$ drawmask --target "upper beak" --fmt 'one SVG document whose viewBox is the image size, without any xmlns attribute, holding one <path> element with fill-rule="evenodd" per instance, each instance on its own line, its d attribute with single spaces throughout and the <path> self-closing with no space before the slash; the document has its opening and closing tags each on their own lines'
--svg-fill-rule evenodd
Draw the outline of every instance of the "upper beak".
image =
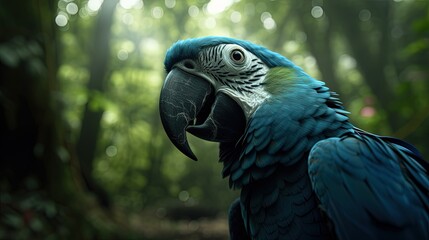
<svg viewBox="0 0 429 240">
<path fill-rule="evenodd" d="M 232 98 L 223 93 L 215 93 L 215 89 L 210 82 L 201 77 L 196 76 L 178 68 L 173 68 L 167 76 L 161 91 L 159 104 L 161 120 L 165 130 L 168 136 L 173 143 L 180 151 L 193 160 L 198 160 L 190 148 L 186 135 L 187 131 L 200 138 L 211 141 L 224 142 L 232 142 L 237 140 L 243 133 L 246 122 L 242 109 Z"/>
</svg>

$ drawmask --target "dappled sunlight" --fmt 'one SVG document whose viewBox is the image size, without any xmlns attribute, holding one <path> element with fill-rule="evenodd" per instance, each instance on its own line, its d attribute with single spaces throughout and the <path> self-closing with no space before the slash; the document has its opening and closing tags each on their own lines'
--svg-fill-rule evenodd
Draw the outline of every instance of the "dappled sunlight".
<svg viewBox="0 0 429 240">
<path fill-rule="evenodd" d="M 100 8 L 104 0 L 89 0 L 87 4 L 87 7 L 89 11 L 93 12 L 97 12 Z"/>
<path fill-rule="evenodd" d="M 327 16 L 327 6 L 321 1 L 315 1 L 300 10 L 302 14 L 294 12 L 291 7 L 278 1 L 263 2 L 259 1 L 212 0 L 198 2 L 170 0 L 161 1 L 119 0 L 112 25 L 111 43 L 110 74 L 106 80 L 107 88 L 104 94 L 109 100 L 102 118 L 104 123 L 99 142 L 99 147 L 103 152 L 96 157 L 94 174 L 99 182 L 104 185 L 109 185 L 108 190 L 119 208 L 159 209 L 156 214 L 161 220 L 167 221 L 166 216 L 178 204 L 197 207 L 210 205 L 217 209 L 226 209 L 237 193 L 229 190 L 225 181 L 220 179 L 221 164 L 217 163 L 217 144 L 207 144 L 190 136 L 191 146 L 202 161 L 195 164 L 173 148 L 161 128 L 158 116 L 157 104 L 160 87 L 165 76 L 163 63 L 166 50 L 177 40 L 208 35 L 221 35 L 247 39 L 268 47 L 286 56 L 312 76 L 322 80 L 327 74 L 326 69 L 320 69 L 320 61 L 324 61 L 324 55 L 318 55 L 317 49 L 325 48 L 325 42 L 314 36 L 326 34 L 331 23 Z M 383 111 L 379 111 L 374 104 L 365 102 L 363 96 L 370 96 L 370 89 L 365 86 L 362 74 L 358 69 L 358 61 L 348 49 L 343 39 L 331 36 L 336 46 L 330 52 L 334 57 L 331 64 L 338 79 L 331 79 L 341 86 L 341 92 L 348 94 L 344 97 L 348 103 L 353 117 L 367 127 L 379 124 L 384 115 Z M 81 6 L 71 2 L 61 7 L 55 21 L 59 27 L 88 28 L 88 24 L 96 19 L 103 1 L 99 0 L 90 0 Z M 363 24 L 363 29 L 368 28 L 376 16 L 373 9 L 364 8 L 356 11 L 355 18 Z M 77 104 L 66 109 L 68 116 L 77 115 L 69 119 L 76 119 L 82 105 Z M 140 182 L 124 188 L 129 180 L 138 178 Z M 399 30 L 392 29 L 391 36 L 400 36 Z M 74 59 L 66 57 L 64 64 L 68 64 Z M 197 231 L 196 225 L 191 224 L 192 231 Z M 311 23 L 311 32 L 304 23 Z M 82 15 L 85 10 L 90 18 Z M 117 192 L 121 192 L 121 197 L 116 197 Z M 145 192 L 136 194 L 136 190 Z M 213 194 L 214 188 L 219 193 Z"/>
<path fill-rule="evenodd" d="M 130 8 L 142 9 L 144 5 L 144 4 L 143 0 L 120 0 L 119 3 L 120 6 L 125 9 L 132 9 Z"/>
<path fill-rule="evenodd" d="M 73 15 L 77 14 L 79 10 L 79 9 L 77 4 L 73 2 L 71 2 L 66 5 L 66 10 L 68 14 Z"/>
<path fill-rule="evenodd" d="M 206 5 L 206 9 L 209 14 L 219 14 L 223 12 L 227 9 L 233 4 L 234 0 L 210 0 L 208 4 Z"/>
<path fill-rule="evenodd" d="M 276 24 L 274 20 L 269 12 L 263 12 L 261 15 L 261 22 L 262 22 L 265 29 L 270 30 L 274 29 L 276 26 Z"/>
<path fill-rule="evenodd" d="M 332 0 L 292 1 L 270 0 L 54 0 L 54 4 L 43 0 L 36 4 L 20 5 L 11 1 L 5 2 L 23 12 L 17 16 L 5 9 L 1 20 L 6 24 L 0 43 L 0 63 L 5 80 L 0 82 L 0 121 L 2 134 L 0 148 L 1 158 L 11 162 L 0 175 L 13 176 L 6 183 L 0 182 L 0 191 L 7 187 L 8 195 L 0 199 L 7 202 L 9 218 L 0 218 L 0 235 L 0 239 L 8 239 L 9 233 L 22 232 L 22 240 L 34 235 L 36 240 L 48 238 L 59 222 L 64 223 L 60 233 L 54 233 L 53 239 L 73 239 L 73 232 L 82 232 L 78 239 L 106 238 L 111 239 L 228 239 L 226 211 L 239 192 L 229 189 L 228 179 L 222 179 L 223 163 L 219 163 L 218 143 L 204 141 L 188 134 L 190 145 L 199 161 L 191 161 L 172 145 L 162 127 L 159 111 L 160 90 L 166 75 L 164 60 L 166 52 L 177 40 L 213 35 L 244 39 L 263 46 L 286 57 L 311 76 L 324 82 L 333 91 L 338 92 L 353 124 L 378 134 L 398 136 L 412 142 L 428 156 L 429 106 L 427 56 L 429 52 L 428 37 L 427 1 L 384 1 Z M 10 189 L 19 184 L 26 187 L 24 193 L 15 194 Z M 76 215 L 83 218 L 81 225 L 73 225 Z M 32 190 L 35 197 L 34 204 L 26 200 Z M 25 207 L 38 204 L 39 208 L 34 211 Z M 8 147 L 9 142 L 17 144 L 17 149 Z M 54 201 L 47 196 L 63 195 Z"/>
</svg>

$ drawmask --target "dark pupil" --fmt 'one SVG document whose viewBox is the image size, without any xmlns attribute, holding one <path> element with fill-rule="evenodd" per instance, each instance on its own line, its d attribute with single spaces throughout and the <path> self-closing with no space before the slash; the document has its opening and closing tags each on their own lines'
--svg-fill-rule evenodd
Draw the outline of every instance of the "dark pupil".
<svg viewBox="0 0 429 240">
<path fill-rule="evenodd" d="M 234 51 L 232 55 L 232 58 L 236 61 L 241 61 L 243 57 L 241 52 L 237 51 Z"/>
</svg>

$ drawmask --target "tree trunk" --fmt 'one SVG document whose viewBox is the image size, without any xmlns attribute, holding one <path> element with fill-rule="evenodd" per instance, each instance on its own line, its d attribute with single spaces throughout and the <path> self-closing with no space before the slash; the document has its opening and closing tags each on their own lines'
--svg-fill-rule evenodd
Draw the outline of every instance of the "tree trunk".
<svg viewBox="0 0 429 240">
<path fill-rule="evenodd" d="M 297 9 L 296 13 L 299 24 L 306 34 L 307 36 L 307 45 L 310 52 L 315 58 L 323 80 L 331 90 L 341 94 L 341 87 L 338 81 L 334 67 L 335 67 L 335 60 L 333 55 L 332 40 L 333 35 L 332 24 L 327 20 L 329 22 L 323 22 L 315 20 L 309 13 L 312 7 L 311 2 L 302 1 L 304 2 L 296 2 Z"/>
<path fill-rule="evenodd" d="M 94 192 L 100 203 L 107 208 L 110 205 L 108 196 L 104 189 L 92 178 L 93 166 L 93 161 L 96 155 L 97 145 L 100 129 L 100 123 L 103 113 L 103 106 L 98 105 L 101 97 L 105 91 L 105 84 L 108 78 L 108 69 L 110 54 L 110 45 L 111 29 L 113 21 L 114 12 L 118 1 L 105 1 L 100 8 L 97 21 L 94 29 L 93 46 L 90 58 L 90 67 L 89 65 L 90 78 L 88 84 L 89 96 L 86 104 L 82 121 L 80 134 L 77 143 L 77 153 L 82 169 L 85 182 L 89 191 Z"/>
<path fill-rule="evenodd" d="M 2 75 L 0 81 L 0 149 L 5 165 L 2 169 L 6 175 L 0 174 L 15 187 L 21 187 L 22 181 L 31 176 L 36 178 L 45 187 L 57 196 L 67 192 L 63 187 L 69 185 L 67 177 L 69 173 L 70 156 L 67 152 L 67 147 L 61 132 L 63 131 L 56 105 L 53 99 L 52 92 L 58 90 L 56 77 L 58 65 L 57 50 L 57 34 L 53 22 L 56 5 L 54 1 L 39 1 L 23 6 L 12 1 L 2 3 L 1 9 L 8 9 L 7 15 L 2 16 L 1 22 L 5 25 L 0 36 L 0 46 L 2 50 L 0 54 L 0 71 Z M 9 21 L 13 18 L 13 23 Z"/>
<path fill-rule="evenodd" d="M 391 129 L 399 128 L 401 116 L 393 109 L 391 104 L 394 94 L 392 83 L 387 80 L 386 71 L 388 64 L 388 56 L 390 49 L 390 40 L 389 36 L 390 32 L 388 26 L 390 6 L 390 1 L 385 1 L 365 2 L 364 7 L 369 9 L 373 15 L 371 21 L 380 33 L 380 37 L 369 36 L 368 32 L 362 31 L 360 24 L 358 8 L 355 3 L 348 1 L 336 0 L 328 3 L 324 5 L 331 20 L 330 22 L 338 26 L 341 30 L 340 34 L 343 35 L 353 56 L 357 60 L 357 65 L 362 75 L 364 81 L 369 87 L 377 101 L 379 107 L 385 112 L 387 120 Z"/>
<path fill-rule="evenodd" d="M 1 11 L 0 20 L 2 25 L 0 35 L 0 151 L 1 155 L 0 182 L 0 206 L 1 210 L 0 227 L 1 237 L 8 239 L 44 239 L 48 237 L 62 239 L 89 239 L 88 234 L 94 234 L 94 225 L 90 224 L 88 218 L 90 214 L 85 207 L 89 205 L 86 195 L 81 189 L 80 171 L 70 143 L 65 136 L 66 131 L 61 121 L 59 106 L 55 99 L 59 89 L 57 77 L 58 63 L 57 48 L 58 44 L 57 27 L 54 21 L 57 10 L 57 0 L 40 0 L 25 4 L 15 1 L 1 1 L 0 6 Z M 91 204 L 92 211 L 96 211 L 97 205 Z M 36 223 L 38 227 L 34 230 L 32 223 Z"/>
</svg>

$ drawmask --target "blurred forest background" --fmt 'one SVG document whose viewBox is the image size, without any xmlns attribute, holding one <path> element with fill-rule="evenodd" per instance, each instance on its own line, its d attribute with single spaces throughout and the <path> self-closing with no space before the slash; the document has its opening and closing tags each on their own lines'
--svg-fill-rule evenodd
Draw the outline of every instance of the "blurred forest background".
<svg viewBox="0 0 429 240">
<path fill-rule="evenodd" d="M 210 35 L 223 35 L 249 40 L 281 53 L 302 67 L 313 76 L 326 82 L 331 89 L 339 93 L 356 125 L 371 132 L 402 138 L 416 145 L 428 160 L 429 154 L 429 1 L 425 0 L 279 0 L 275 1 L 241 0 L 34 0 L 24 3 L 17 1 L 1 1 L 0 6 L 0 205 L 0 239 L 227 239 L 226 212 L 231 201 L 238 196 L 238 192 L 229 190 L 227 181 L 221 178 L 221 165 L 217 161 L 217 144 L 191 139 L 193 148 L 200 161 L 195 163 L 179 153 L 167 139 L 161 126 L 158 114 L 158 100 L 160 87 L 164 78 L 163 59 L 168 46 L 180 39 Z"/>
</svg>

